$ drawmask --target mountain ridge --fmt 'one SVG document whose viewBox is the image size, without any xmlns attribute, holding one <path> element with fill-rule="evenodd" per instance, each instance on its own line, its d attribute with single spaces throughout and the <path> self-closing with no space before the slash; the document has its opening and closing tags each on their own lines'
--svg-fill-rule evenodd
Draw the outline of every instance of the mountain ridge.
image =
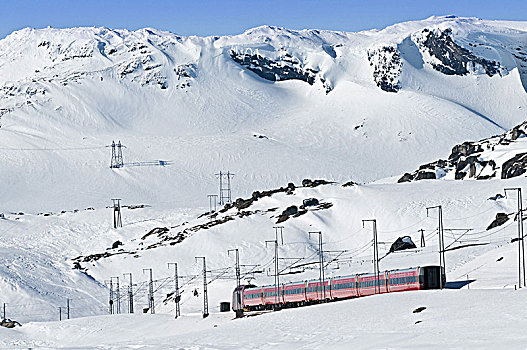
<svg viewBox="0 0 527 350">
<path fill-rule="evenodd" d="M 2 181 L 13 184 L 16 196 L 6 191 L 6 206 L 22 209 L 25 187 L 11 180 L 21 176 L 31 189 L 33 182 L 65 195 L 65 200 L 50 207 L 103 205 L 102 193 L 115 192 L 136 202 L 173 202 L 169 195 L 171 187 L 155 178 L 161 174 L 177 187 L 188 188 L 177 202 L 177 206 L 196 205 L 204 201 L 195 199 L 216 188 L 213 174 L 222 169 L 244 175 L 236 178 L 240 195 L 250 194 L 254 188 L 273 188 L 289 181 L 298 182 L 307 177 L 367 182 L 401 174 L 431 159 L 436 159 L 455 144 L 500 133 L 524 121 L 523 107 L 527 107 L 527 95 L 522 87 L 525 32 L 519 30 L 525 23 L 496 22 L 474 19 L 435 17 L 428 20 L 408 22 L 377 30 L 354 33 L 312 30 L 297 31 L 268 26 L 257 27 L 233 36 L 187 37 L 153 29 L 131 31 L 94 28 L 20 30 L 0 41 L 0 147 L 7 166 Z M 157 159 L 169 161 L 174 165 L 162 168 L 140 167 L 110 170 L 107 145 L 120 138 L 127 147 L 124 157 L 133 163 L 147 163 Z M 439 60 L 436 53 L 417 41 L 425 28 L 438 35 L 434 42 L 441 43 L 448 54 L 457 51 L 457 60 Z M 59 178 L 71 172 L 76 181 L 52 178 L 41 169 L 53 169 Z M 81 149 L 97 147 L 93 152 L 64 156 L 64 149 Z M 36 210 L 48 210 L 49 198 L 43 194 L 37 201 Z M 73 193 L 79 189 L 90 199 L 83 203 Z M 101 195 L 84 189 L 101 187 Z M 487 74 L 482 63 L 491 69 L 492 75 Z M 94 180 L 108 177 L 106 184 Z"/>
</svg>

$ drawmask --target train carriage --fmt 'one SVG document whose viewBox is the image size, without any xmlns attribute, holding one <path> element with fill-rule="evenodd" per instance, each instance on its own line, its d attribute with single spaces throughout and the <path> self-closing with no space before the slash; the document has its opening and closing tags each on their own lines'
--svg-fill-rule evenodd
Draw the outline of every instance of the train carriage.
<svg viewBox="0 0 527 350">
<path fill-rule="evenodd" d="M 283 303 L 280 293 L 277 293 L 277 289 L 274 285 L 272 286 L 266 286 L 262 288 L 263 298 L 263 305 L 279 305 Z M 281 289 L 279 288 L 278 288 L 279 291 Z"/>
<path fill-rule="evenodd" d="M 378 278 L 378 288 L 377 284 L 376 274 L 365 274 L 357 275 L 357 292 L 358 296 L 366 296 L 376 294 L 376 287 L 377 289 L 377 294 L 382 293 L 387 293 L 386 284 L 386 274 L 384 271 L 383 273 L 379 273 Z"/>
<path fill-rule="evenodd" d="M 306 281 L 306 300 L 310 302 L 315 301 L 321 301 L 325 299 L 330 299 L 330 289 L 329 287 L 330 283 L 330 279 L 322 281 L 318 280 Z"/>
<path fill-rule="evenodd" d="M 240 291 L 242 291 L 242 300 L 243 308 L 254 309 L 262 305 L 263 305 L 263 296 L 262 287 L 253 287 L 251 288 L 244 288 Z M 233 308 L 235 304 L 233 301 Z M 239 286 L 242 287 L 247 287 L 245 286 Z"/>
<path fill-rule="evenodd" d="M 387 287 L 389 292 L 407 291 L 420 289 L 419 276 L 420 268 L 410 268 L 412 269 L 396 270 L 392 270 L 388 272 L 388 283 Z"/>
<path fill-rule="evenodd" d="M 354 297 L 358 297 L 357 290 L 357 275 L 350 276 L 336 277 L 332 279 L 331 284 L 330 293 L 331 291 L 331 299 L 342 299 Z"/>
<path fill-rule="evenodd" d="M 306 300 L 306 282 L 304 281 L 302 282 L 290 283 L 282 285 L 283 291 L 283 302 L 286 304 L 298 305 L 304 303 Z"/>
</svg>

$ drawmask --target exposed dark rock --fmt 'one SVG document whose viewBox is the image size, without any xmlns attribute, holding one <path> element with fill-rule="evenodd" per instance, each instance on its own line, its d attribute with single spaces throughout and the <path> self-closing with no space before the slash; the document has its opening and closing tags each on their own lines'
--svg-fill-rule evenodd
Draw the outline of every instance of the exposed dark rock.
<svg viewBox="0 0 527 350">
<path fill-rule="evenodd" d="M 297 213 L 298 213 L 298 207 L 294 205 L 287 208 L 283 211 L 281 215 L 293 215 Z"/>
<path fill-rule="evenodd" d="M 230 55 L 233 61 L 245 67 L 262 78 L 271 81 L 275 81 L 292 80 L 292 79 L 305 81 L 311 85 L 315 82 L 316 75 L 319 71 L 313 69 L 304 67 L 300 65 L 299 60 L 285 56 L 275 61 L 257 53 L 251 54 L 237 52 L 236 50 L 231 50 Z"/>
<path fill-rule="evenodd" d="M 477 66 L 481 66 L 488 76 L 492 76 L 499 73 L 500 66 L 498 62 L 492 61 L 477 57 L 471 52 L 455 43 L 452 38 L 452 32 L 450 28 L 443 31 L 430 30 L 425 28 L 422 32 L 422 37 L 417 39 L 417 44 L 422 50 L 426 50 L 432 56 L 441 63 L 431 62 L 430 63 L 434 69 L 446 75 L 465 75 L 474 70 Z"/>
<path fill-rule="evenodd" d="M 234 202 L 234 206 L 239 210 L 245 209 L 252 205 L 252 204 L 254 200 L 253 198 L 245 199 L 239 198 Z"/>
<path fill-rule="evenodd" d="M 139 209 L 147 207 L 151 207 L 149 205 L 141 204 L 137 205 L 134 205 L 122 206 L 125 207 L 131 210 L 135 209 Z"/>
<path fill-rule="evenodd" d="M 304 199 L 301 208 L 306 208 L 306 207 L 319 205 L 319 203 L 318 199 L 314 198 L 307 198 L 309 199 Z"/>
<path fill-rule="evenodd" d="M 456 161 L 462 156 L 466 156 L 464 157 L 471 155 L 475 153 L 479 153 L 483 151 L 483 149 L 480 144 L 475 144 L 472 142 L 465 142 L 461 144 L 454 146 L 448 159 L 451 161 Z"/>
<path fill-rule="evenodd" d="M 509 220 L 509 216 L 505 213 L 497 213 L 495 218 L 493 222 L 485 229 L 488 230 L 489 230 L 502 225 Z"/>
<path fill-rule="evenodd" d="M 219 213 L 224 213 L 233 207 L 233 204 L 231 203 L 226 203 L 223 208 L 219 210 Z"/>
<path fill-rule="evenodd" d="M 74 265 L 75 267 L 75 262 L 81 263 L 82 262 L 93 262 L 98 260 L 102 258 L 106 258 L 115 255 L 117 255 L 125 253 L 124 251 L 122 252 L 115 252 L 105 251 L 107 252 L 101 253 L 92 254 L 85 256 L 80 256 L 76 258 L 72 259 L 74 260 Z"/>
<path fill-rule="evenodd" d="M 460 180 L 465 178 L 464 177 L 468 174 L 465 172 L 464 172 L 456 170 L 455 177 L 456 180 Z"/>
<path fill-rule="evenodd" d="M 389 252 L 393 252 L 403 250 L 416 248 L 416 246 L 409 236 L 398 237 L 397 239 L 391 246 Z"/>
<path fill-rule="evenodd" d="M 397 92 L 400 88 L 399 78 L 402 70 L 402 64 L 399 53 L 396 47 L 390 46 L 384 46 L 380 48 L 372 50 L 368 50 L 368 60 L 373 69 L 373 79 L 378 87 L 387 92 Z"/>
<path fill-rule="evenodd" d="M 495 200 L 504 198 L 505 197 L 501 194 L 499 193 L 494 196 L 488 198 L 488 200 Z"/>
<path fill-rule="evenodd" d="M 328 209 L 332 207 L 333 205 L 333 204 L 329 202 L 325 202 L 320 204 L 315 208 L 310 210 L 312 211 L 315 211 Z"/>
<path fill-rule="evenodd" d="M 515 140 L 518 139 L 518 138 L 526 135 L 524 131 L 519 128 L 519 126 L 516 126 L 516 127 L 512 129 L 511 134 L 511 140 Z"/>
<path fill-rule="evenodd" d="M 157 235 L 159 236 L 170 231 L 167 227 L 157 227 L 151 230 L 142 237 L 141 238 L 142 241 L 151 235 Z"/>
<path fill-rule="evenodd" d="M 289 217 L 289 216 L 297 214 L 298 212 L 299 211 L 297 206 L 294 205 L 287 208 L 280 214 L 278 218 L 277 223 L 280 223 L 286 221 Z"/>
<path fill-rule="evenodd" d="M 425 310 L 427 308 L 425 307 L 419 307 L 415 309 L 414 308 L 413 313 L 419 313 Z M 419 322 L 421 322 L 420 320 Z"/>
<path fill-rule="evenodd" d="M 507 179 L 519 176 L 523 174 L 527 171 L 527 152 L 518 154 L 512 158 L 507 161 L 503 163 L 502 167 L 501 178 L 503 179 Z"/>
<path fill-rule="evenodd" d="M 415 180 L 432 179 L 436 179 L 436 175 L 435 172 L 421 171 L 419 171 L 416 176 Z"/>
<path fill-rule="evenodd" d="M 424 164 L 419 166 L 419 170 L 432 169 L 432 171 L 435 167 L 435 164 L 433 163 L 426 163 L 428 164 Z"/>
<path fill-rule="evenodd" d="M 415 177 L 415 176 L 409 173 L 405 173 L 398 181 L 398 183 L 409 182 L 411 182 Z"/>
<path fill-rule="evenodd" d="M 298 217 L 307 213 L 309 211 L 305 209 L 302 209 L 298 211 L 299 212 L 292 216 L 294 217 Z"/>
<path fill-rule="evenodd" d="M 350 187 L 356 185 L 356 183 L 352 181 L 349 181 L 345 183 L 341 186 L 344 187 Z"/>
<path fill-rule="evenodd" d="M 123 245 L 124 244 L 120 241 L 119 240 L 115 241 L 112 245 L 112 249 L 114 249 L 118 248 L 118 247 Z"/>
<path fill-rule="evenodd" d="M 15 328 L 16 326 L 20 326 L 22 325 L 18 322 L 13 320 L 7 319 L 2 319 L 0 322 L 0 326 L 2 327 L 11 328 Z"/>
<path fill-rule="evenodd" d="M 316 180 L 306 179 L 303 180 L 302 181 L 302 186 L 305 187 L 316 187 L 320 185 L 330 184 L 335 183 L 320 179 Z"/>
</svg>

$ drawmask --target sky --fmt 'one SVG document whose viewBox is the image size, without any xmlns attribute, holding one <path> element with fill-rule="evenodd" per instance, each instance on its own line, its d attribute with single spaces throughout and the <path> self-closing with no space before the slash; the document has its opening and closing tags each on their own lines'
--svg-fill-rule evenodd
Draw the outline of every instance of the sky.
<svg viewBox="0 0 527 350">
<path fill-rule="evenodd" d="M 490 19 L 527 20 L 527 0 L 521 0 L 467 0 L 418 1 L 412 0 L 383 1 L 371 0 L 326 0 L 266 0 L 256 1 L 224 0 L 220 1 L 204 0 L 185 1 L 173 0 L 29 0 L 0 0 L 0 38 L 25 27 L 42 28 L 50 26 L 60 28 L 80 26 L 103 26 L 115 29 L 125 28 L 132 30 L 147 27 L 170 31 L 182 35 L 197 35 L 201 36 L 238 34 L 250 28 L 265 24 L 295 29 L 320 29 L 350 31 L 381 29 L 392 24 L 405 21 L 422 19 L 435 15 L 452 15 Z"/>
</svg>

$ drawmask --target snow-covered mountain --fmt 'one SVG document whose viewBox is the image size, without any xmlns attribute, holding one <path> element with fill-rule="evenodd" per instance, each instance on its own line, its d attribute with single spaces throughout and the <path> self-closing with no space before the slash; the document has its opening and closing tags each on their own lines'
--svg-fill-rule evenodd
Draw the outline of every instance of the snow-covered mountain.
<svg viewBox="0 0 527 350">
<path fill-rule="evenodd" d="M 132 202 L 159 202 L 181 207 L 207 204 L 206 196 L 218 188 L 213 174 L 223 169 L 235 172 L 234 193 L 247 196 L 254 188 L 270 188 L 308 177 L 363 182 L 400 174 L 438 157 L 455 144 L 499 134 L 524 121 L 526 108 L 527 26 L 524 22 L 487 21 L 473 18 L 433 17 L 426 20 L 398 24 L 385 29 L 354 33 L 311 30 L 296 31 L 266 26 L 251 29 L 240 35 L 217 37 L 184 37 L 151 29 L 134 31 L 91 28 L 20 30 L 0 41 L 0 149 L 4 166 L 0 178 L 9 190 L 2 190 L 2 209 L 42 211 L 105 205 L 111 196 L 126 198 Z M 104 147 L 113 141 L 123 141 L 126 168 L 109 170 L 110 150 Z"/>
<path fill-rule="evenodd" d="M 323 232 L 327 277 L 372 271 L 372 228 L 363 225 L 362 219 L 377 219 L 382 270 L 438 263 L 437 215 L 426 211 L 427 206 L 443 205 L 448 281 L 478 289 L 509 289 L 477 294 L 481 300 L 501 300 L 492 310 L 505 310 L 509 319 L 521 301 L 514 291 L 517 282 L 516 199 L 503 189 L 525 185 L 527 82 L 527 23 L 448 17 L 392 25 L 386 29 L 352 33 L 311 30 L 295 31 L 265 25 L 231 37 L 185 37 L 152 29 L 132 31 L 102 28 L 24 29 L 0 40 L 0 154 L 2 161 L 0 199 L 0 303 L 7 302 L 7 316 L 24 322 L 53 320 L 69 298 L 73 317 L 104 315 L 108 309 L 108 280 L 119 276 L 124 294 L 124 273 L 133 273 L 136 311 L 147 306 L 147 277 L 142 269 L 153 268 L 157 313 L 173 312 L 172 262 L 177 262 L 181 280 L 183 318 L 169 324 L 165 315 L 90 318 L 63 323 L 51 337 L 53 323 L 32 323 L 10 333 L 0 328 L 0 346 L 53 347 L 63 344 L 80 347 L 115 343 L 117 347 L 145 344 L 154 347 L 174 347 L 174 337 L 187 346 L 224 347 L 272 347 L 268 318 L 238 320 L 235 325 L 217 312 L 219 301 L 229 301 L 234 284 L 233 257 L 226 250 L 240 248 L 243 282 L 272 283 L 274 250 L 264 242 L 276 238 L 273 226 L 284 225 L 284 241 L 279 248 L 282 283 L 318 277 L 318 244 L 308 232 Z M 474 302 L 470 293 L 432 291 L 428 294 L 374 297 L 343 302 L 342 322 L 390 320 L 418 303 L 430 303 L 430 314 L 402 317 L 400 347 L 420 334 L 416 347 L 431 347 L 427 339 L 441 324 L 455 334 L 455 320 L 477 328 L 490 314 L 464 314 L 460 320 L 444 316 Z M 210 214 L 207 195 L 219 192 L 215 172 L 232 171 L 233 203 Z M 265 316 L 289 325 L 296 316 L 310 321 L 323 313 L 329 319 L 340 306 L 322 305 Z M 211 317 L 201 322 L 202 284 L 197 256 L 207 256 Z M 318 331 L 307 320 L 290 344 L 323 348 L 324 341 L 304 342 Z M 123 142 L 124 167 L 109 169 L 112 140 Z M 111 198 L 123 198 L 123 228 L 112 229 Z M 420 247 L 388 255 L 391 242 L 408 235 Z M 479 340 L 500 346 L 489 321 L 478 330 Z M 102 334 L 113 328 L 112 322 L 126 322 L 130 330 L 114 339 Z M 359 345 L 371 349 L 371 334 L 361 329 Z M 382 323 L 383 335 L 393 334 L 393 320 Z M 465 328 L 449 338 L 450 344 L 464 340 Z M 139 334 L 144 327 L 156 329 L 147 340 Z M 344 331 L 333 328 L 328 334 L 336 342 Z M 268 330 L 257 339 L 251 336 L 254 327 Z M 232 339 L 233 327 L 242 339 Z M 432 161 L 450 153 L 448 160 Z"/>
</svg>

